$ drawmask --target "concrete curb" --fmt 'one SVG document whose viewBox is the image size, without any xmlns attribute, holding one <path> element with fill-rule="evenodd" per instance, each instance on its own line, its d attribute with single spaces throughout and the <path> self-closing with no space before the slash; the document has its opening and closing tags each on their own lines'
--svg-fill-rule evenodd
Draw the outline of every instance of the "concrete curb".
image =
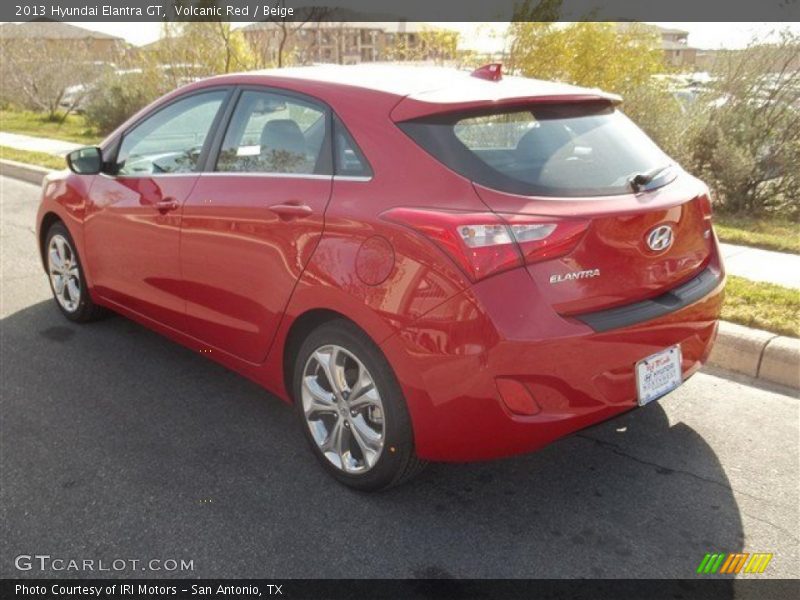
<svg viewBox="0 0 800 600">
<path fill-rule="evenodd" d="M 0 175 L 6 176 L 28 182 L 37 185 L 41 185 L 44 177 L 48 174 L 55 171 L 43 167 L 0 158 Z"/>
<path fill-rule="evenodd" d="M 727 322 L 721 320 L 717 339 L 708 361 L 710 365 L 795 389 L 800 391 L 800 339 L 781 336 L 767 332 Z"/>
<path fill-rule="evenodd" d="M 708 361 L 710 365 L 795 389 L 800 391 L 800 339 L 786 337 L 722 321 L 720 325 L 717 340 Z M 41 167 L 4 159 L 0 159 L 0 174 L 32 183 L 41 185 L 43 179 L 51 170 Z"/>
</svg>

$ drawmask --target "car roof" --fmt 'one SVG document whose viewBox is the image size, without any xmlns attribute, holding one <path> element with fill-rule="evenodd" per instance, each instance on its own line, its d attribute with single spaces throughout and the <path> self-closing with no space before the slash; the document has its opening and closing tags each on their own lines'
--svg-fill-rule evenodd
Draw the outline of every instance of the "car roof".
<svg viewBox="0 0 800 600">
<path fill-rule="evenodd" d="M 504 75 L 498 82 L 471 76 L 471 70 L 434 66 L 415 66 L 386 63 L 364 63 L 356 65 L 335 65 L 331 64 L 270 69 L 247 72 L 240 75 L 286 78 L 312 82 L 323 82 L 337 85 L 357 87 L 399 96 L 413 96 L 435 92 L 468 93 L 470 97 L 481 96 L 489 98 L 501 94 L 524 92 L 526 96 L 568 94 L 603 93 L 596 89 L 591 90 L 568 84 Z"/>
<path fill-rule="evenodd" d="M 526 96 L 561 94 L 585 94 L 587 89 L 565 84 L 520 77 L 505 76 L 499 81 L 491 81 L 471 76 L 470 70 L 433 66 L 416 66 L 380 63 L 364 63 L 356 65 L 322 65 L 261 70 L 248 74 L 312 81 L 319 81 L 337 85 L 353 86 L 394 95 L 414 97 L 423 94 L 429 95 L 436 92 L 445 95 L 460 94 L 462 99 L 490 98 L 500 94 L 524 92 Z M 470 98 L 464 98 L 464 91 Z"/>
<path fill-rule="evenodd" d="M 562 83 L 506 75 L 495 81 L 473 76 L 471 71 L 435 66 L 415 66 L 381 63 L 366 63 L 357 65 L 323 65 L 270 69 L 220 76 L 201 82 L 207 84 L 225 81 L 277 84 L 290 87 L 298 92 L 310 92 L 324 100 L 330 101 L 335 98 L 337 90 L 360 89 L 392 98 L 392 119 L 403 120 L 437 113 L 478 108 L 488 104 L 499 106 L 540 101 L 562 101 L 567 102 L 601 100 L 617 103 L 621 98 L 597 89 L 588 89 Z"/>
</svg>

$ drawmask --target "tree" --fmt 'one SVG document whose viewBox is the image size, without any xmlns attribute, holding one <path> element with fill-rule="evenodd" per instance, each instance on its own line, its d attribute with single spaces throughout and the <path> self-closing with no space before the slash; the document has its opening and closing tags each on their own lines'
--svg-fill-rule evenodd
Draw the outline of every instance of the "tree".
<svg viewBox="0 0 800 600">
<path fill-rule="evenodd" d="M 784 216 L 800 219 L 800 35 L 784 30 L 777 42 L 768 44 L 754 43 L 744 50 L 722 53 L 711 72 L 717 79 L 703 100 L 707 108 L 707 119 L 699 131 L 693 149 L 691 168 L 714 188 L 725 210 L 758 213 L 781 211 Z"/>
<path fill-rule="evenodd" d="M 690 151 L 686 144 L 686 137 L 695 122 L 671 92 L 668 81 L 661 76 L 670 71 L 664 63 L 660 37 L 657 28 L 637 23 L 620 24 L 593 22 L 572 23 L 568 25 L 537 22 L 514 22 L 510 28 L 510 70 L 518 74 L 546 80 L 553 80 L 621 94 L 625 112 L 669 154 L 684 164 Z M 543 1 L 531 10 L 543 11 L 551 17 L 556 14 L 561 2 L 553 0 L 549 4 Z"/>
<path fill-rule="evenodd" d="M 408 35 L 398 36 L 394 44 L 386 48 L 386 56 L 387 60 L 406 61 L 432 61 L 439 65 L 449 61 L 455 61 L 458 57 L 458 47 L 460 35 L 457 31 L 425 27 L 417 34 L 418 38 L 415 42 L 411 41 Z"/>
<path fill-rule="evenodd" d="M 185 22 L 164 24 L 162 36 L 153 53 L 154 60 L 168 71 L 176 85 L 198 77 L 249 70 L 256 66 L 256 57 L 240 30 L 232 29 L 230 22 L 216 21 L 189 21 Z"/>
<path fill-rule="evenodd" d="M 513 22 L 508 30 L 511 37 L 510 66 L 511 71 L 525 76 L 549 80 L 555 80 L 588 87 L 597 87 L 606 91 L 623 94 L 644 85 L 649 85 L 653 75 L 665 72 L 659 34 L 654 28 L 638 24 L 628 24 L 621 28 L 612 23 L 588 22 L 572 23 L 568 25 L 538 22 Z"/>
<path fill-rule="evenodd" d="M 48 40 L 37 40 L 30 37 L 5 41 L 0 49 L 3 57 L 1 74 L 6 99 L 29 109 L 44 112 L 48 120 L 63 122 L 70 113 L 81 103 L 91 81 L 97 77 L 98 69 L 90 59 L 89 49 L 80 42 L 73 43 L 66 52 L 64 46 Z M 61 106 L 66 97 L 70 100 L 67 105 Z M 74 93 L 66 96 L 71 87 Z"/>
<path fill-rule="evenodd" d="M 274 26 L 277 31 L 277 44 L 276 59 L 278 68 L 282 68 L 287 61 L 287 52 L 291 49 L 296 51 L 307 52 L 309 48 L 301 48 L 301 43 L 299 33 L 303 30 L 307 31 L 313 29 L 309 24 L 314 24 L 318 26 L 321 22 L 331 18 L 336 9 L 321 7 L 302 7 L 296 11 L 294 20 L 288 20 L 282 16 L 270 17 L 266 22 Z M 313 40 L 305 46 L 312 46 L 317 42 Z M 284 2 L 278 1 L 278 6 L 282 7 Z"/>
</svg>

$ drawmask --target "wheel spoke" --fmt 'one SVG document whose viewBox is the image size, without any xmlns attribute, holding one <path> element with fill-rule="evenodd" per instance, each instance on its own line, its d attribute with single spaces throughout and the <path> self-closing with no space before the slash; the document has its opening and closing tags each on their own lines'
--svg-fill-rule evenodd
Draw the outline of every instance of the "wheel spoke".
<svg viewBox="0 0 800 600">
<path fill-rule="evenodd" d="M 341 384 L 336 375 L 336 362 L 339 351 L 337 347 L 331 346 L 316 351 L 313 356 L 317 363 L 322 368 L 330 388 L 338 401 L 342 401 L 342 391 Z"/>
<path fill-rule="evenodd" d="M 71 302 L 78 302 L 80 294 L 80 290 L 77 284 L 75 279 L 69 278 L 67 282 L 67 288 L 70 298 Z"/>
<path fill-rule="evenodd" d="M 67 259 L 65 245 L 66 247 L 66 242 L 64 238 L 58 235 L 53 238 L 55 242 L 55 246 L 57 254 L 62 265 L 65 263 Z"/>
<path fill-rule="evenodd" d="M 363 418 L 363 416 L 359 416 L 351 421 L 352 424 L 350 430 L 354 439 L 358 445 L 368 466 L 372 466 L 382 446 L 380 434 L 372 429 Z"/>
<path fill-rule="evenodd" d="M 339 458 L 340 464 L 344 465 L 343 450 L 344 440 L 343 442 L 345 428 L 342 419 L 337 419 L 330 430 L 327 438 L 323 443 L 321 447 L 324 453 L 332 452 Z"/>
<path fill-rule="evenodd" d="M 53 286 L 54 290 L 57 295 L 62 295 L 65 287 L 66 280 L 65 276 L 60 273 L 55 273 L 52 280 L 53 282 Z"/>
<path fill-rule="evenodd" d="M 50 264 L 50 272 L 59 272 L 63 270 L 64 266 L 64 262 L 61 256 L 60 257 L 57 250 L 55 247 L 51 247 L 49 254 Z"/>
<path fill-rule="evenodd" d="M 356 397 L 351 397 L 348 402 L 348 405 L 351 410 L 360 411 L 370 406 L 375 406 L 380 407 L 381 405 L 380 399 L 374 384 L 370 384 L 369 386 L 365 386 Z"/>
<path fill-rule="evenodd" d="M 337 414 L 337 407 L 333 393 L 326 391 L 320 386 L 316 375 L 306 375 L 303 379 L 303 385 L 308 394 L 304 401 L 304 406 L 305 414 L 310 417 L 316 414 Z"/>
<path fill-rule="evenodd" d="M 343 400 L 343 392 L 347 390 L 347 386 L 345 377 L 344 364 L 340 364 L 340 351 L 335 346 L 330 355 L 329 371 L 332 377 L 331 383 L 334 392 L 340 400 Z"/>
<path fill-rule="evenodd" d="M 350 389 L 348 397 L 348 401 L 351 402 L 374 386 L 372 379 L 367 370 L 361 362 L 355 358 L 354 361 L 358 370 L 357 376 L 354 384 Z"/>
</svg>

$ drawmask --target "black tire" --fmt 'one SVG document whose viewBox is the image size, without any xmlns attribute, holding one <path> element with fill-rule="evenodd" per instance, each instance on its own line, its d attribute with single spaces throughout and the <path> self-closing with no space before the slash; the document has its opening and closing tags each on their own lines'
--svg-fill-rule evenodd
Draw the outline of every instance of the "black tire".
<svg viewBox="0 0 800 600">
<path fill-rule="evenodd" d="M 95 304 L 90 297 L 84 274 L 83 267 L 73 239 L 67 229 L 62 222 L 58 221 L 51 225 L 46 234 L 43 256 L 48 277 L 55 304 L 64 316 L 71 321 L 78 323 L 84 323 L 96 320 L 103 317 L 107 314 L 107 310 Z M 51 260 L 49 251 L 52 239 L 59 234 L 66 240 L 71 254 L 78 268 L 78 276 L 80 283 L 80 296 L 76 307 L 72 310 L 67 310 L 59 300 L 50 274 Z"/>
<path fill-rule="evenodd" d="M 426 463 L 415 456 L 412 424 L 403 395 L 390 366 L 380 350 L 365 333 L 352 323 L 341 318 L 323 324 L 309 334 L 302 344 L 294 362 L 292 387 L 296 413 L 302 429 L 314 454 L 324 469 L 340 482 L 352 488 L 363 491 L 378 491 L 403 483 L 421 472 Z M 315 351 L 329 345 L 340 346 L 356 357 L 366 367 L 374 382 L 383 406 L 383 446 L 376 463 L 365 472 L 355 474 L 346 472 L 332 463 L 325 455 L 313 436 L 303 408 L 302 389 L 303 374 L 310 357 Z"/>
</svg>

